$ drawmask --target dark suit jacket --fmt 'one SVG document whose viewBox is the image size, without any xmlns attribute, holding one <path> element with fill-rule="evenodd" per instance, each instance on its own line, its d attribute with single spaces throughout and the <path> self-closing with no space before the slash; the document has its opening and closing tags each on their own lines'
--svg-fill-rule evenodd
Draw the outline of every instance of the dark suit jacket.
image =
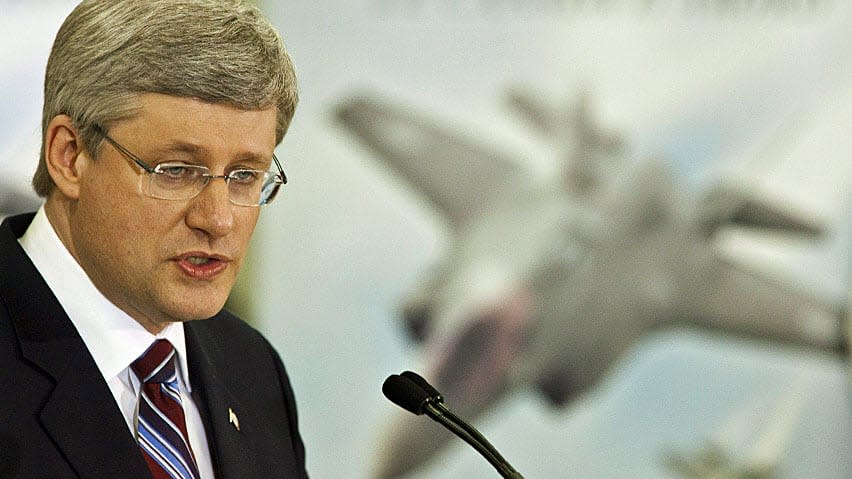
<svg viewBox="0 0 852 479">
<path fill-rule="evenodd" d="M 0 478 L 93 478 L 150 479 L 144 460 L 109 389 L 85 345 L 53 294 L 17 241 L 32 219 L 32 214 L 8 218 L 0 227 Z M 187 354 L 194 398 L 202 415 L 217 478 L 306 478 L 304 448 L 298 431 L 295 404 L 289 381 L 281 360 L 269 343 L 256 331 L 231 314 L 223 311 L 214 318 L 186 323 Z M 229 407 L 239 417 L 239 431 L 229 421 Z"/>
</svg>

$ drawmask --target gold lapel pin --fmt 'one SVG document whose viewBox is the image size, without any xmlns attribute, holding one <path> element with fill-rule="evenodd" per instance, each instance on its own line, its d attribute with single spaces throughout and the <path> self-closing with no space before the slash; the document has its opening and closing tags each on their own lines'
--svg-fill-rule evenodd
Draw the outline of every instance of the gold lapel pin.
<svg viewBox="0 0 852 479">
<path fill-rule="evenodd" d="M 228 410 L 229 418 L 229 423 L 233 425 L 237 430 L 238 431 L 240 431 L 239 419 L 238 418 L 232 409 L 229 406 Z"/>
</svg>

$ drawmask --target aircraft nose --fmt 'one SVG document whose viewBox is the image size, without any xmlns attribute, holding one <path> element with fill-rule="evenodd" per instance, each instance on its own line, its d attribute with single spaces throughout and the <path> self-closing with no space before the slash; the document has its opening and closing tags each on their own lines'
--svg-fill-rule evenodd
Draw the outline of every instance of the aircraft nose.
<svg viewBox="0 0 852 479">
<path fill-rule="evenodd" d="M 431 308 L 427 305 L 423 303 L 417 303 L 405 306 L 403 310 L 403 319 L 406 331 L 412 339 L 419 343 L 424 342 L 429 334 L 430 326 L 432 315 Z"/>
</svg>

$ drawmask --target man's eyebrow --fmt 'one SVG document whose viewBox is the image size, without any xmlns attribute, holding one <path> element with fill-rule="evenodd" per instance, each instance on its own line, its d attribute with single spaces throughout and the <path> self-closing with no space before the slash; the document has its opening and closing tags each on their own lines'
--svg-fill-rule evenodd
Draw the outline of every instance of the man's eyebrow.
<svg viewBox="0 0 852 479">
<path fill-rule="evenodd" d="M 254 166 L 261 167 L 268 166 L 272 161 L 272 155 L 267 155 L 259 153 L 251 152 L 246 152 L 235 157 L 233 163 L 252 163 L 257 164 Z"/>
<path fill-rule="evenodd" d="M 154 148 L 150 152 L 150 154 L 157 155 L 162 155 L 172 153 L 186 153 L 195 156 L 204 155 L 207 151 L 207 149 L 201 146 L 181 141 L 174 141 Z"/>
<path fill-rule="evenodd" d="M 151 151 L 153 155 L 162 155 L 172 153 L 185 153 L 196 157 L 203 158 L 209 154 L 209 150 L 203 146 L 178 140 L 164 145 Z M 260 168 L 266 166 L 272 162 L 272 154 L 268 154 L 257 152 L 247 151 L 239 153 L 232 158 L 228 163 L 253 163 Z"/>
</svg>

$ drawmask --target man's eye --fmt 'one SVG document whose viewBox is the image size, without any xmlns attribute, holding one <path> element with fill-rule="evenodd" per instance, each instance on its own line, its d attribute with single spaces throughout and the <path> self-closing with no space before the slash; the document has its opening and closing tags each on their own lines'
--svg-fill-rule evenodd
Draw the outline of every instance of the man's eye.
<svg viewBox="0 0 852 479">
<path fill-rule="evenodd" d="M 232 178 L 232 181 L 237 181 L 243 183 L 251 183 L 257 180 L 258 176 L 258 172 L 253 170 L 236 170 L 232 172 L 228 175 Z"/>
<path fill-rule="evenodd" d="M 168 177 L 175 178 L 184 178 L 194 176 L 194 169 L 181 165 L 162 165 L 157 168 L 159 172 Z"/>
</svg>

